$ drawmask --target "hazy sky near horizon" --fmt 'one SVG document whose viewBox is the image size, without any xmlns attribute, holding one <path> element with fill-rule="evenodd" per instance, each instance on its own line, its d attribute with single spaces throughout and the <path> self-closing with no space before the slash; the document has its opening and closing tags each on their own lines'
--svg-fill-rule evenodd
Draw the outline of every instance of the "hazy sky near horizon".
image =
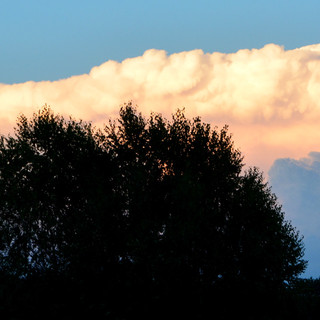
<svg viewBox="0 0 320 320">
<path fill-rule="evenodd" d="M 304 203 L 312 201 L 316 204 L 317 194 L 307 195 L 308 190 L 309 176 L 320 181 L 320 175 L 316 166 L 305 163 L 319 163 L 308 153 L 320 151 L 320 26 L 318 15 L 320 11 L 320 1 L 280 0 L 234 0 L 216 1 L 202 0 L 148 1 L 58 0 L 54 1 L 28 0 L 0 0 L 0 131 L 5 134 L 12 128 L 19 113 L 31 114 L 47 102 L 57 112 L 101 124 L 109 117 L 117 114 L 120 105 L 132 99 L 146 115 L 151 111 L 161 112 L 167 117 L 179 107 L 185 107 L 188 116 L 200 115 L 206 121 L 218 125 L 229 124 L 237 146 L 243 153 L 247 165 L 257 165 L 267 174 L 270 168 L 271 180 L 289 218 L 305 235 L 307 242 L 307 257 L 312 262 L 307 275 L 320 276 L 320 238 L 311 227 L 320 216 L 320 212 L 315 212 L 316 205 L 310 206 L 301 212 Z M 283 178 L 284 172 L 288 178 L 296 170 L 293 180 Z M 296 206 L 292 206 L 293 196 Z"/>
</svg>

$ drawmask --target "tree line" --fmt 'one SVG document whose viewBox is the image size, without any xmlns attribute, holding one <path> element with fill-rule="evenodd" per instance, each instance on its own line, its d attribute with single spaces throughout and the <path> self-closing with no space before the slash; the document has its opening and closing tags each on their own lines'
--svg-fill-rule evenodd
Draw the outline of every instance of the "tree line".
<svg viewBox="0 0 320 320">
<path fill-rule="evenodd" d="M 0 275 L 2 282 L 0 289 L 0 312 L 7 318 L 22 318 L 27 314 L 37 317 L 58 317 L 75 318 L 77 314 L 99 319 L 129 319 L 134 315 L 150 318 L 190 315 L 203 320 L 209 315 L 220 319 L 232 314 L 243 314 L 253 319 L 273 317 L 279 306 L 293 305 L 288 288 L 296 287 L 298 276 L 305 270 L 306 262 L 303 258 L 304 248 L 301 235 L 286 219 L 279 203 L 257 168 L 244 169 L 243 156 L 235 147 L 227 126 L 219 130 L 205 123 L 198 117 L 189 120 L 180 109 L 168 121 L 160 114 L 152 114 L 146 119 L 130 102 L 122 107 L 117 121 L 111 121 L 102 129 L 96 129 L 90 123 L 70 118 L 66 119 L 45 106 L 29 119 L 22 114 L 18 119 L 14 135 L 2 136 L 0 144 Z"/>
</svg>

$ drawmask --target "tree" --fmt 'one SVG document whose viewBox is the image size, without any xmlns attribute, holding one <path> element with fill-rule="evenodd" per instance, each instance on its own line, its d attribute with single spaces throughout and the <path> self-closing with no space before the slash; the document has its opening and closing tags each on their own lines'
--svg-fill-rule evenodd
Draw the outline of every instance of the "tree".
<svg viewBox="0 0 320 320">
<path fill-rule="evenodd" d="M 196 278 L 212 282 L 222 278 L 243 279 L 252 278 L 279 283 L 290 280 L 304 270 L 302 239 L 289 222 L 285 221 L 281 207 L 257 168 L 250 169 L 242 175 L 243 163 L 241 154 L 235 148 L 226 127 L 219 132 L 197 118 L 192 121 L 186 119 L 182 111 L 176 112 L 171 123 L 156 115 L 152 115 L 148 122 L 129 105 L 121 109 L 119 126 L 108 127 L 108 144 L 116 154 L 122 169 L 124 179 L 121 183 L 126 191 L 126 210 L 133 235 L 129 232 L 131 238 L 138 241 L 132 248 L 130 255 L 136 262 L 152 258 L 158 265 L 160 256 L 163 264 L 173 263 L 167 269 L 174 270 L 174 266 L 185 268 Z M 151 248 L 140 251 L 142 244 Z"/>
<path fill-rule="evenodd" d="M 50 108 L 45 107 L 29 120 L 24 116 L 19 117 L 14 137 L 2 137 L 0 148 L 0 215 L 1 257 L 0 266 L 3 272 L 26 277 L 48 271 L 79 279 L 96 277 L 104 286 L 104 292 L 113 291 L 114 300 L 121 297 L 128 309 L 136 304 L 170 303 L 170 299 L 188 299 L 192 305 L 205 305 L 216 293 L 227 292 L 236 294 L 277 291 L 297 277 L 305 268 L 302 238 L 285 218 L 280 206 L 257 168 L 252 168 L 243 173 L 243 157 L 235 148 L 227 127 L 218 130 L 202 122 L 200 118 L 187 119 L 182 110 L 177 111 L 170 122 L 157 113 L 146 119 L 129 103 L 121 107 L 119 120 L 108 124 L 103 130 L 97 130 L 87 123 L 54 115 Z"/>
<path fill-rule="evenodd" d="M 23 114 L 19 119 L 14 137 L 1 138 L 0 152 L 1 228 L 1 269 L 20 276 L 46 271 L 63 272 L 71 268 L 100 268 L 101 260 L 112 259 L 112 245 L 117 238 L 113 229 L 118 226 L 112 211 L 116 208 L 110 171 L 114 171 L 109 154 L 101 149 L 99 138 L 94 132 L 90 124 L 73 120 L 65 121 L 62 116 L 55 116 L 49 107 L 44 107 L 29 121 Z"/>
</svg>

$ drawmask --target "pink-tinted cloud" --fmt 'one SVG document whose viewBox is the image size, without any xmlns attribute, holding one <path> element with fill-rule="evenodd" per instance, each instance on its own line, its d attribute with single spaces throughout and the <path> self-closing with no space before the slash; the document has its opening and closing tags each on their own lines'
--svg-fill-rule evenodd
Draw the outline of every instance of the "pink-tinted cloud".
<svg viewBox="0 0 320 320">
<path fill-rule="evenodd" d="M 235 144 L 243 151 L 247 163 L 251 165 L 256 164 L 266 171 L 276 157 L 298 157 L 311 151 L 319 149 L 320 133 L 318 126 L 320 118 L 320 44 L 287 51 L 278 45 L 270 44 L 261 49 L 241 50 L 232 54 L 215 53 L 209 54 L 199 50 L 167 55 L 165 51 L 152 49 L 145 52 L 142 56 L 125 60 L 120 63 L 113 61 L 108 61 L 101 65 L 93 68 L 90 73 L 52 82 L 29 82 L 11 85 L 0 84 L 0 120 L 1 130 L 4 134 L 13 127 L 17 116 L 22 112 L 28 116 L 45 104 L 49 104 L 56 112 L 92 121 L 101 126 L 108 118 L 117 116 L 120 105 L 130 100 L 139 106 L 140 111 L 148 115 L 151 111 L 160 112 L 168 118 L 177 108 L 185 107 L 188 116 L 201 115 L 203 120 L 220 126 L 226 123 L 230 125 L 230 131 L 234 133 Z"/>
</svg>

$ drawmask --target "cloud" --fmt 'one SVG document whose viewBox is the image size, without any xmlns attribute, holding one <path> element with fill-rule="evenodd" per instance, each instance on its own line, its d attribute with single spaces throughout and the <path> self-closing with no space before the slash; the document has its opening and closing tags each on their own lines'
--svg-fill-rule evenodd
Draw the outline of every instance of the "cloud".
<svg viewBox="0 0 320 320">
<path fill-rule="evenodd" d="M 298 222 L 302 229 L 311 234 L 315 235 L 319 233 L 320 227 L 320 152 L 310 152 L 308 157 L 297 160 L 289 158 L 277 159 L 273 164 L 269 172 L 269 179 L 274 192 L 279 196 L 286 207 L 291 219 L 293 219 Z"/>
<path fill-rule="evenodd" d="M 256 164 L 266 170 L 276 157 L 297 156 L 297 143 L 301 148 L 298 153 L 306 152 L 315 148 L 320 138 L 317 127 L 320 115 L 320 44 L 287 51 L 281 47 L 273 44 L 269 44 L 260 49 L 242 50 L 231 54 L 215 53 L 205 53 L 201 50 L 196 50 L 167 55 L 165 51 L 152 49 L 147 51 L 141 56 L 124 60 L 123 62 L 109 61 L 95 67 L 87 74 L 75 76 L 57 81 L 32 82 L 10 85 L 0 84 L 0 119 L 1 131 L 5 133 L 13 127 L 18 114 L 22 112 L 28 116 L 45 104 L 49 104 L 57 112 L 95 122 L 99 126 L 110 117 L 116 117 L 120 105 L 130 100 L 139 106 L 140 111 L 147 114 L 151 111 L 160 112 L 168 118 L 178 107 L 185 107 L 188 116 L 201 115 L 203 120 L 219 125 L 228 124 L 237 144 L 246 156 L 247 163 Z"/>
<path fill-rule="evenodd" d="M 320 263 L 320 234 L 319 236 L 320 225 L 320 152 L 310 152 L 307 157 L 297 160 L 289 158 L 277 159 L 273 164 L 269 172 L 269 177 L 273 192 L 278 196 L 279 200 L 283 205 L 283 209 L 286 214 L 286 218 L 292 221 L 292 223 L 305 237 L 304 241 L 306 248 L 306 259 L 309 260 L 309 266 L 307 270 L 307 276 L 319 277 Z"/>
</svg>

